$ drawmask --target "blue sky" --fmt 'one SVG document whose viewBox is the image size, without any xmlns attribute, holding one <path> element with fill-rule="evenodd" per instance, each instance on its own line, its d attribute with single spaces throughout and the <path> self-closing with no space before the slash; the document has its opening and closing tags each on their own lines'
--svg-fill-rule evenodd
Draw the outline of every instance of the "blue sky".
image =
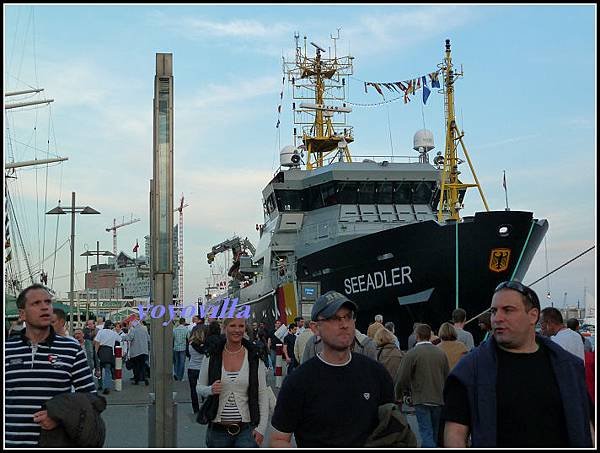
<svg viewBox="0 0 600 453">
<path fill-rule="evenodd" d="M 290 90 L 285 86 L 281 129 L 275 129 L 282 78 L 282 55 L 289 59 L 294 49 L 294 31 L 328 49 L 331 34 L 341 27 L 338 55 L 354 55 L 354 74 L 350 80 L 349 100 L 356 103 L 379 103 L 382 98 L 372 89 L 365 95 L 362 81 L 386 82 L 411 79 L 433 71 L 444 56 L 444 39 L 451 39 L 454 64 L 465 70 L 456 88 L 456 111 L 459 124 L 465 131 L 465 142 L 491 209 L 503 209 L 502 169 L 507 172 L 509 206 L 514 210 L 532 210 L 536 217 L 548 218 L 547 253 L 550 270 L 596 243 L 596 5 L 495 6 L 319 5 L 127 6 L 85 5 L 4 5 L 4 82 L 6 92 L 40 84 L 53 102 L 49 124 L 46 108 L 8 113 L 10 133 L 38 149 L 16 146 L 10 152 L 18 161 L 48 155 L 69 156 L 69 162 L 48 169 L 48 201 L 44 201 L 46 170 L 22 170 L 16 183 L 28 220 L 24 224 L 26 241 L 45 243 L 43 256 L 70 237 L 69 219 L 61 219 L 57 234 L 55 217 L 44 221 L 42 213 L 56 206 L 58 199 L 69 204 L 71 191 L 77 192 L 77 204 L 91 205 L 103 214 L 77 218 L 76 272 L 84 272 L 85 259 L 77 256 L 100 240 L 101 249 L 112 249 L 112 236 L 104 229 L 132 213 L 142 221 L 118 230 L 119 249 L 129 253 L 137 240 L 148 234 L 148 191 L 152 170 L 152 102 L 156 52 L 173 52 L 175 84 L 175 205 L 182 192 L 190 206 L 184 209 L 185 293 L 188 304 L 203 294 L 210 271 L 205 258 L 211 247 L 236 233 L 258 243 L 255 224 L 262 222 L 261 191 L 278 166 L 278 150 L 291 142 Z M 424 126 L 433 131 L 437 150 L 443 151 L 443 96 L 433 92 L 424 108 L 417 95 L 412 103 L 393 102 L 384 107 L 356 108 L 348 119 L 356 134 L 351 150 L 354 155 L 417 155 L 412 149 L 413 134 Z M 549 288 L 555 304 L 562 304 L 565 291 L 570 304 L 583 299 L 584 286 L 595 295 L 595 250 L 533 287 L 543 296 Z M 53 286 L 64 296 L 69 286 L 69 251 L 66 245 L 58 254 Z M 543 243 L 524 281 L 529 284 L 547 271 Z M 484 208 L 476 191 L 467 194 L 463 216 Z M 30 261 L 41 262 L 42 247 L 35 248 Z M 472 180 L 467 165 L 463 167 L 464 178 Z M 31 131 L 37 115 L 36 135 Z M 75 281 L 83 285 L 83 273 Z"/>
</svg>

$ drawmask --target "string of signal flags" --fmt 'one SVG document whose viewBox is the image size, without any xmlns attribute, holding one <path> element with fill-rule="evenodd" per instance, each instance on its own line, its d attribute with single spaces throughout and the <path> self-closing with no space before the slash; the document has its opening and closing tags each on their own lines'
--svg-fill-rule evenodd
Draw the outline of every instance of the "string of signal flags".
<svg viewBox="0 0 600 453">
<path fill-rule="evenodd" d="M 363 83 L 365 92 L 368 94 L 368 88 L 372 87 L 383 97 L 384 101 L 376 104 L 362 104 L 346 101 L 347 104 L 367 107 L 381 105 L 403 99 L 405 104 L 411 101 L 410 95 L 415 95 L 417 90 L 423 90 L 422 101 L 425 105 L 431 93 L 427 80 L 428 78 L 432 88 L 440 88 L 440 83 L 439 79 L 441 70 L 437 70 L 428 74 L 412 79 L 396 82 L 368 82 L 352 77 L 351 78 Z M 285 75 L 282 80 L 282 88 L 279 95 L 280 99 L 277 109 L 278 116 L 275 128 L 280 128 L 281 106 L 283 99 L 285 80 Z M 392 92 L 398 93 L 403 92 L 402 96 L 394 99 L 386 100 L 382 88 L 384 88 Z"/>
<path fill-rule="evenodd" d="M 422 99 L 423 104 L 426 104 L 428 98 L 431 92 L 431 90 L 428 85 L 428 77 L 432 88 L 440 88 L 440 83 L 439 78 L 441 70 L 437 70 L 428 74 L 412 79 L 395 82 L 368 82 L 357 79 L 364 84 L 365 93 L 368 93 L 368 88 L 372 87 L 385 99 L 383 88 L 396 93 L 403 93 L 402 97 L 405 104 L 411 101 L 410 95 L 415 95 L 417 91 L 422 89 L 423 94 Z"/>
</svg>

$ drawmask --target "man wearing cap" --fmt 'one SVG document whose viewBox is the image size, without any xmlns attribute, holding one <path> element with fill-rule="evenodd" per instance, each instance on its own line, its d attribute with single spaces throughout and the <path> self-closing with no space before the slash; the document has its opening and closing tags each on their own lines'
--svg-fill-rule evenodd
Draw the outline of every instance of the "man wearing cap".
<svg viewBox="0 0 600 453">
<path fill-rule="evenodd" d="M 371 433 L 378 426 L 378 406 L 394 402 L 393 382 L 389 374 L 381 364 L 361 354 L 352 354 L 351 348 L 355 335 L 356 304 L 341 294 L 334 291 L 330 291 L 318 298 L 312 309 L 311 318 L 317 325 L 317 330 L 323 344 L 323 350 L 298 368 L 284 380 L 272 418 L 271 447 L 290 447 L 291 437 L 294 433 L 297 447 L 362 447 Z"/>
<path fill-rule="evenodd" d="M 470 433 L 472 447 L 526 448 L 535 447 L 592 447 L 593 434 L 590 416 L 592 409 L 586 389 L 583 362 L 544 336 L 536 335 L 535 329 L 540 313 L 540 304 L 537 294 L 530 288 L 517 281 L 506 281 L 497 286 L 491 302 L 491 319 L 493 336 L 463 357 L 450 373 L 444 387 L 444 407 L 441 418 L 445 420 L 444 447 L 463 448 Z"/>
</svg>

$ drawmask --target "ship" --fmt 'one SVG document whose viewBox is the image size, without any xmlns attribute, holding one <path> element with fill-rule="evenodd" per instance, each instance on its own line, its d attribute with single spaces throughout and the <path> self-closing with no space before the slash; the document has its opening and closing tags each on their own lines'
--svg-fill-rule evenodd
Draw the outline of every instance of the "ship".
<svg viewBox="0 0 600 453">
<path fill-rule="evenodd" d="M 453 67 L 450 40 L 446 40 L 444 58 L 438 66 L 445 111 L 445 150 L 430 161 L 428 153 L 434 148 L 432 133 L 424 128 L 412 137 L 419 161 L 398 162 L 392 157 L 355 160 L 350 151 L 355 132 L 346 120 L 352 109 L 345 97 L 346 80 L 352 73 L 353 57 L 329 53 L 314 42 L 301 44 L 296 33 L 295 59 L 284 62 L 284 79 L 292 84 L 294 120 L 293 143 L 280 150 L 280 167 L 262 190 L 264 222 L 256 226 L 259 237 L 256 247 L 246 238 L 234 236 L 214 246 L 207 256 L 209 265 L 218 253 L 231 252 L 233 256 L 228 288 L 204 301 L 209 307 L 236 302 L 240 306 L 250 306 L 251 320 L 271 324 L 276 319 L 289 324 L 297 315 L 309 320 L 312 306 L 319 295 L 331 290 L 342 293 L 358 305 L 356 327 L 364 333 L 376 314 L 394 323 L 396 334 L 401 341 L 411 333 L 415 322 L 428 323 L 436 331 L 443 322 L 449 321 L 454 308 L 464 308 L 471 320 L 489 308 L 494 289 L 502 281 L 523 279 L 548 228 L 547 219 L 536 219 L 531 211 L 489 210 L 454 114 L 455 82 L 463 74 Z M 460 216 L 466 191 L 477 188 L 486 210 L 468 216 Z M 463 151 L 475 182 L 464 182 L 459 177 L 464 160 L 457 153 Z M 468 323 L 467 327 L 478 339 L 477 323 Z"/>
</svg>

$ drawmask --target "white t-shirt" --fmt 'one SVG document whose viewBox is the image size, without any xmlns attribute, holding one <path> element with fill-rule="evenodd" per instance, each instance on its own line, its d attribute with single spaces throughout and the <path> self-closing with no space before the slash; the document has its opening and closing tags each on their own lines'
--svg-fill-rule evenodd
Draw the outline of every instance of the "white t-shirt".
<svg viewBox="0 0 600 453">
<path fill-rule="evenodd" d="M 114 349 L 115 342 L 122 342 L 121 337 L 117 333 L 112 330 L 108 329 L 101 329 L 96 335 L 94 339 L 96 341 L 102 346 L 105 345 L 109 346 Z"/>
<path fill-rule="evenodd" d="M 554 342 L 558 344 L 564 349 L 569 352 L 578 357 L 583 361 L 585 360 L 584 345 L 580 335 L 576 332 L 568 328 L 564 328 L 555 335 L 551 337 Z"/>
</svg>

